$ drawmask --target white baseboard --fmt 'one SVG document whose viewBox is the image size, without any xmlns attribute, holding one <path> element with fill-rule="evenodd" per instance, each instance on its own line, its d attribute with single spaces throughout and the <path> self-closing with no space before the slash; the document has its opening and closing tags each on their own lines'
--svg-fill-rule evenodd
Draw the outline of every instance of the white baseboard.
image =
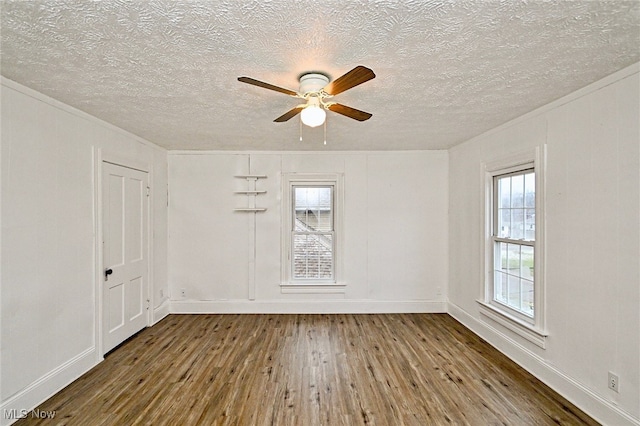
<svg viewBox="0 0 640 426">
<path fill-rule="evenodd" d="M 154 325 L 170 314 L 170 303 L 169 299 L 164 299 L 160 305 L 153 310 L 153 314 L 152 321 L 151 325 Z"/>
<path fill-rule="evenodd" d="M 446 301 L 390 301 L 368 300 L 350 300 L 341 299 L 337 300 L 276 300 L 272 301 L 264 300 L 259 301 L 241 300 L 209 301 L 170 301 L 170 312 L 184 314 L 209 313 L 220 313 L 291 314 L 302 313 L 306 314 L 361 313 L 447 313 L 447 305 Z"/>
<path fill-rule="evenodd" d="M 629 426 L 640 426 L 640 420 L 621 410 L 613 404 L 589 389 L 571 377 L 562 372 L 539 356 L 484 322 L 477 319 L 455 304 L 448 303 L 448 313 L 454 318 L 508 357 L 586 413 L 593 418 L 604 425 Z"/>
<path fill-rule="evenodd" d="M 96 365 L 98 361 L 95 348 L 89 348 L 40 378 L 15 395 L 0 404 L 0 426 L 10 425 L 19 419 L 15 418 L 8 418 L 13 414 L 23 414 L 29 412 L 43 402 L 88 371 Z"/>
</svg>

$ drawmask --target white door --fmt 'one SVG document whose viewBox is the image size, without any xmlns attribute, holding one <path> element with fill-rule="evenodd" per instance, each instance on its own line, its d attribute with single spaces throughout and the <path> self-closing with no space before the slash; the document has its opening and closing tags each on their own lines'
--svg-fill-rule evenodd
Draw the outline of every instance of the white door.
<svg viewBox="0 0 640 426">
<path fill-rule="evenodd" d="M 106 353 L 143 328 L 148 325 L 148 247 L 147 218 L 148 204 L 147 191 L 148 173 L 104 162 L 102 186 L 103 192 L 103 263 L 104 269 L 103 280 L 103 333 L 103 353 Z"/>
</svg>

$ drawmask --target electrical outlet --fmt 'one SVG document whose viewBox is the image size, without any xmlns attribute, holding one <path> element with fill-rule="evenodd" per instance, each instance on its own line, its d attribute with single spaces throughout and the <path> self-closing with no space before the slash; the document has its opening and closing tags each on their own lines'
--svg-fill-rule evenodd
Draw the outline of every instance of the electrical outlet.
<svg viewBox="0 0 640 426">
<path fill-rule="evenodd" d="M 163 289 L 160 289 L 159 292 L 160 298 L 164 298 L 164 293 Z"/>
<path fill-rule="evenodd" d="M 181 298 L 186 298 L 186 290 L 185 288 L 181 288 L 180 290 Z"/>
<path fill-rule="evenodd" d="M 608 376 L 608 387 L 614 391 L 619 393 L 619 377 L 615 374 L 609 371 Z"/>
</svg>

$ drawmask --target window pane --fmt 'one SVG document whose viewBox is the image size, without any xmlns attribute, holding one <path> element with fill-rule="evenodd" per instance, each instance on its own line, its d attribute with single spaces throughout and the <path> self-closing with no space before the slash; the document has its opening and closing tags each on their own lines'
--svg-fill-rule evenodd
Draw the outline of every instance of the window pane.
<svg viewBox="0 0 640 426">
<path fill-rule="evenodd" d="M 534 312 L 534 292 L 533 281 L 523 279 L 521 280 L 522 286 L 522 302 L 521 311 L 529 316 L 533 316 Z"/>
<path fill-rule="evenodd" d="M 499 178 L 498 183 L 498 191 L 499 195 L 498 202 L 498 208 L 506 208 L 510 207 L 511 203 L 511 180 L 508 178 Z"/>
<path fill-rule="evenodd" d="M 520 269 L 520 245 L 514 244 L 507 244 L 508 256 L 508 262 L 507 267 L 510 274 L 518 276 Z"/>
<path fill-rule="evenodd" d="M 528 173 L 524 176 L 525 182 L 525 207 L 529 207 L 531 208 L 535 207 L 535 173 Z"/>
<path fill-rule="evenodd" d="M 509 238 L 514 239 L 524 239 L 524 210 L 519 208 L 511 210 L 511 230 Z"/>
<path fill-rule="evenodd" d="M 519 310 L 520 306 L 520 280 L 517 276 L 508 275 L 508 305 L 513 308 Z"/>
<path fill-rule="evenodd" d="M 315 230 L 326 232 L 327 231 L 331 231 L 333 227 L 332 224 L 332 212 L 328 209 L 326 210 L 317 210 L 316 223 Z"/>
<path fill-rule="evenodd" d="M 495 275 L 494 290 L 494 299 L 503 303 L 507 304 L 507 276 L 504 272 L 496 271 L 494 275 Z"/>
<path fill-rule="evenodd" d="M 511 218 L 511 214 L 510 209 L 499 209 L 498 218 L 498 225 L 497 236 L 504 238 L 510 238 Z"/>
<path fill-rule="evenodd" d="M 533 318 L 534 288 L 533 280 L 534 274 L 534 248 L 530 246 L 501 242 L 496 244 L 495 255 L 499 260 L 494 273 L 494 300 L 504 304 L 515 310 Z"/>
<path fill-rule="evenodd" d="M 293 239 L 294 278 L 303 279 L 331 279 L 333 274 L 332 239 L 332 234 L 294 234 Z"/>
<path fill-rule="evenodd" d="M 525 224 L 524 239 L 530 241 L 535 241 L 535 209 L 525 209 Z"/>
<path fill-rule="evenodd" d="M 329 231 L 333 230 L 332 206 L 333 198 L 333 187 L 294 187 L 294 200 L 296 224 L 296 229 L 305 230 L 310 232 L 319 231 Z"/>
<path fill-rule="evenodd" d="M 521 267 L 521 272 L 520 276 L 527 279 L 532 280 L 534 275 L 533 271 L 534 267 L 534 248 L 530 246 L 521 246 L 521 260 L 522 258 Z"/>
<path fill-rule="evenodd" d="M 508 263 L 508 259 L 507 244 L 505 243 L 497 243 L 496 248 L 496 257 L 497 261 L 495 267 L 495 269 L 506 273 L 508 271 L 507 267 Z"/>
<path fill-rule="evenodd" d="M 496 216 L 496 228 L 493 234 L 501 238 L 534 240 L 535 236 L 535 173 L 530 172 L 525 174 L 520 174 L 501 176 L 496 177 L 497 184 L 496 205 L 497 211 L 493 211 Z"/>
<path fill-rule="evenodd" d="M 511 207 L 524 207 L 524 175 L 516 175 L 511 177 Z"/>
</svg>

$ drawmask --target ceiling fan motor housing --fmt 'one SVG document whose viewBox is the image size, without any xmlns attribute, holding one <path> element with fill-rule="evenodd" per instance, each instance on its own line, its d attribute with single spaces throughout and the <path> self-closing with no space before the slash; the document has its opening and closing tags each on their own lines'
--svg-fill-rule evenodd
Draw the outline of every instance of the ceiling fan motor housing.
<svg viewBox="0 0 640 426">
<path fill-rule="evenodd" d="M 329 78 L 323 74 L 315 73 L 309 73 L 301 76 L 299 80 L 300 82 L 299 93 L 303 94 L 303 95 L 307 93 L 318 92 L 324 88 L 329 82 Z"/>
</svg>

